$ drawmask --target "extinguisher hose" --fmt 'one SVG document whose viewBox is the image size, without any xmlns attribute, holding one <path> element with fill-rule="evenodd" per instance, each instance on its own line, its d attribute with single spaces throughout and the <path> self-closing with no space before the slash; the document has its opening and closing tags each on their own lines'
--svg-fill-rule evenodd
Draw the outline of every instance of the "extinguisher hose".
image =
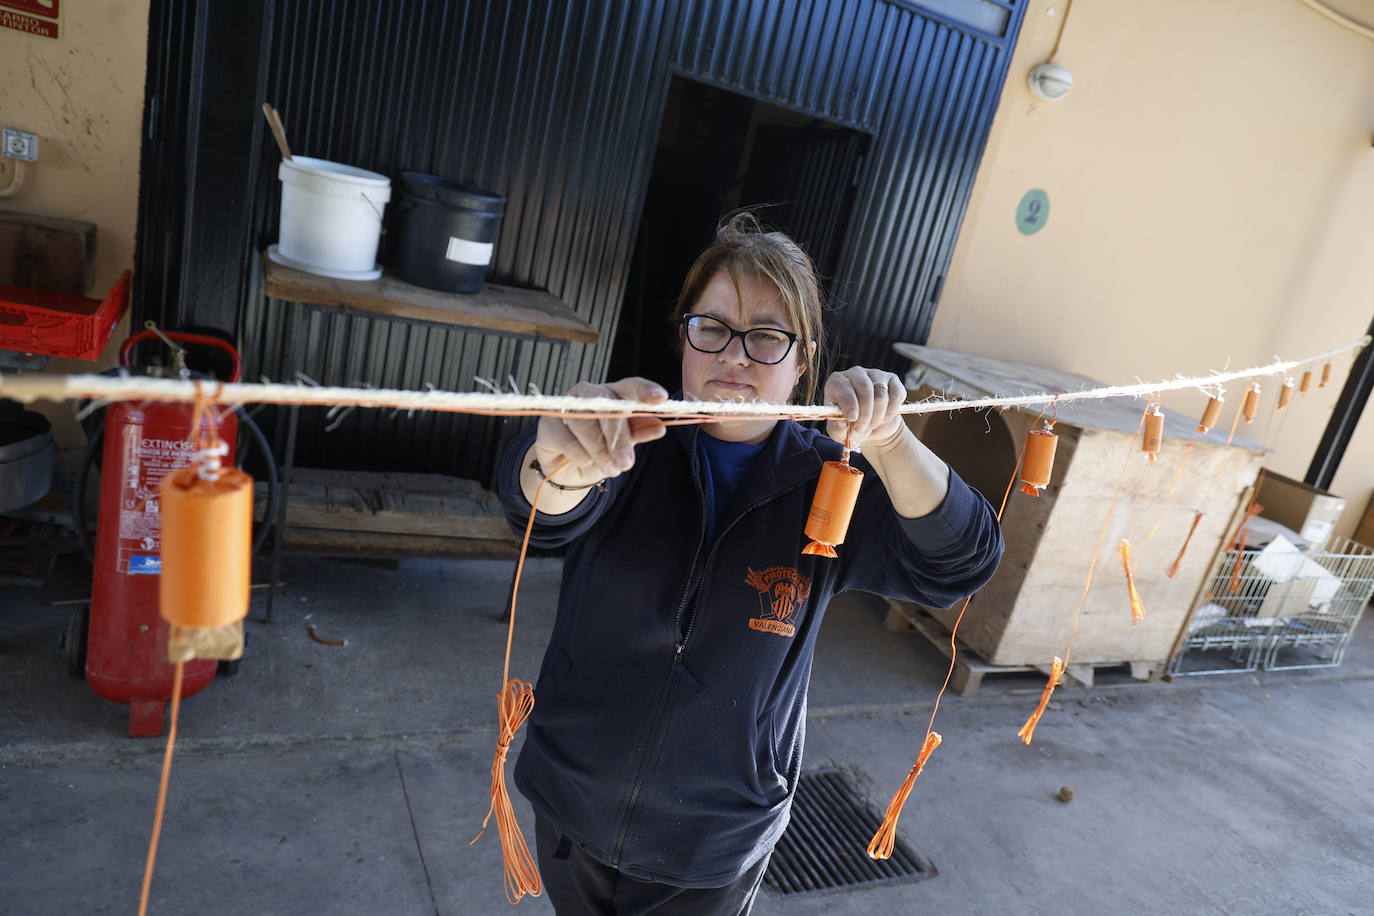
<svg viewBox="0 0 1374 916">
<path fill-rule="evenodd" d="M 87 482 L 90 469 L 102 447 L 105 429 L 103 422 L 89 437 L 73 486 L 72 504 L 73 520 L 78 542 L 83 554 L 93 566 L 95 562 L 93 543 L 87 532 L 87 523 L 85 504 Z M 253 542 L 252 554 L 256 556 L 262 546 L 276 516 L 276 509 L 279 492 L 278 470 L 275 457 L 261 429 L 241 407 L 235 410 L 241 426 L 246 429 L 263 458 L 267 473 L 268 492 L 264 520 Z"/>
</svg>

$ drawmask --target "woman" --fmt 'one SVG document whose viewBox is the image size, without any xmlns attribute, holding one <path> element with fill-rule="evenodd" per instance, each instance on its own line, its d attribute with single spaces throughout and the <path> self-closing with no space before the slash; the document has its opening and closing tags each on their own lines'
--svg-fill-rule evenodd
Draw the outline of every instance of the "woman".
<svg viewBox="0 0 1374 916">
<path fill-rule="evenodd" d="M 557 616 L 536 687 L 536 704 L 515 772 L 516 784 L 534 806 L 540 871 L 559 913 L 748 913 L 771 852 L 785 827 L 801 764 L 807 688 L 817 632 L 830 596 L 850 587 L 945 608 L 983 585 L 995 570 L 1003 546 L 993 509 L 911 433 L 899 413 L 906 389 L 891 372 L 856 367 L 828 377 L 823 400 L 841 407 L 846 421 L 829 421 L 826 435 L 788 420 L 743 420 L 666 428 L 658 422 L 545 418 L 512 443 L 501 464 L 500 489 L 509 521 L 523 533 L 536 487 L 547 476 L 531 543 L 543 547 L 568 546 Z M 689 271 L 677 307 L 685 400 L 812 401 L 819 358 L 821 302 L 810 259 L 786 235 L 766 232 L 747 214 L 728 219 Z M 839 458 L 846 431 L 863 454 L 852 459 L 866 474 L 847 538 L 836 559 L 803 555 L 805 523 L 823 461 Z M 571 393 L 660 403 L 668 393 L 648 379 L 630 378 L 603 385 L 580 383 Z"/>
</svg>

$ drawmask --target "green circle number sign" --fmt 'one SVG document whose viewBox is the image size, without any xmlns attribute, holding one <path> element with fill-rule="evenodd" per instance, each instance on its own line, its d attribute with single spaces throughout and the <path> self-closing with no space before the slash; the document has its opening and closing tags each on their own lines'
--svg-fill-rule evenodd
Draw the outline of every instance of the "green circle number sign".
<svg viewBox="0 0 1374 916">
<path fill-rule="evenodd" d="M 1048 220 L 1050 206 L 1046 192 L 1040 189 L 1031 189 L 1023 196 L 1017 208 L 1016 219 L 1017 228 L 1024 235 L 1033 235 L 1042 229 Z"/>
</svg>

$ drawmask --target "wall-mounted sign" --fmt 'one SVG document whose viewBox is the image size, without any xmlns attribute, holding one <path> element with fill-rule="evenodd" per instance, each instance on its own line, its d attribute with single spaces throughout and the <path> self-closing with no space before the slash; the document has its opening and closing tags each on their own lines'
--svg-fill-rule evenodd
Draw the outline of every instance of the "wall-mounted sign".
<svg viewBox="0 0 1374 916">
<path fill-rule="evenodd" d="M 1033 189 L 1026 192 L 1017 208 L 1016 217 L 1017 228 L 1023 235 L 1032 235 L 1041 230 L 1047 222 L 1049 213 L 1049 201 L 1046 192 L 1040 189 Z"/>
<path fill-rule="evenodd" d="M 63 0 L 0 0 L 0 27 L 32 35 L 54 39 L 59 39 L 61 26 L 60 7 Z"/>
</svg>

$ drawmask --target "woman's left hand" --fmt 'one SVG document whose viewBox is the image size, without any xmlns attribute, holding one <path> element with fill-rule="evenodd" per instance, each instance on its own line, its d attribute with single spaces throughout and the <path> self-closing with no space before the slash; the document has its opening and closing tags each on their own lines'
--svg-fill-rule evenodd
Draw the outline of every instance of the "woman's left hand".
<svg viewBox="0 0 1374 916">
<path fill-rule="evenodd" d="M 899 411 L 906 397 L 906 387 L 896 374 L 882 370 L 855 366 L 849 369 L 830 374 L 824 386 L 824 403 L 838 405 L 846 420 L 827 420 L 827 434 L 837 441 L 843 442 L 848 434 L 852 445 L 861 449 L 866 445 L 878 445 L 894 440 L 905 423 Z"/>
</svg>

